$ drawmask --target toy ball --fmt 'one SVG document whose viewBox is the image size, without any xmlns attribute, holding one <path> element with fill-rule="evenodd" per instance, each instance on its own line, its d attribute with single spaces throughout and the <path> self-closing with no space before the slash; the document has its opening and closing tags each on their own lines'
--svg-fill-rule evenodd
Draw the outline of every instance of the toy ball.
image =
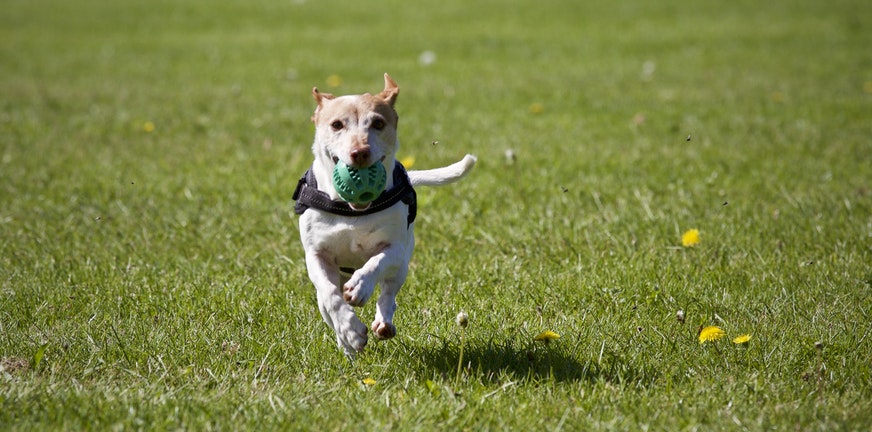
<svg viewBox="0 0 872 432">
<path fill-rule="evenodd" d="M 347 202 L 355 204 L 364 204 L 373 201 L 380 196 L 386 185 L 386 170 L 381 162 L 377 162 L 366 168 L 354 168 L 340 161 L 334 166 L 332 177 L 334 186 L 341 198 Z"/>
</svg>

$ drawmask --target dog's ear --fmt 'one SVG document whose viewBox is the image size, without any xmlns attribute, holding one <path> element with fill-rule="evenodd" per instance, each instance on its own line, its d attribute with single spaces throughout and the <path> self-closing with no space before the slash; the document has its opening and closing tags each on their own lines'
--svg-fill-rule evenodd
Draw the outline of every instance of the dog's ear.
<svg viewBox="0 0 872 432">
<path fill-rule="evenodd" d="M 385 84 L 384 89 L 378 96 L 388 102 L 393 107 L 398 97 L 399 89 L 395 81 L 386 73 L 384 74 Z"/>
<path fill-rule="evenodd" d="M 336 97 L 332 94 L 326 93 L 322 93 L 316 88 L 318 87 L 314 87 L 312 91 L 313 97 L 316 102 L 319 106 L 322 104 L 322 100 L 331 100 L 335 98 Z"/>
<path fill-rule="evenodd" d="M 336 97 L 332 94 L 326 93 L 322 93 L 318 91 L 317 87 L 314 87 L 312 91 L 312 95 L 318 106 L 316 108 L 314 113 L 311 118 L 312 122 L 316 122 L 316 118 L 318 114 L 322 107 L 323 100 L 331 100 Z"/>
</svg>

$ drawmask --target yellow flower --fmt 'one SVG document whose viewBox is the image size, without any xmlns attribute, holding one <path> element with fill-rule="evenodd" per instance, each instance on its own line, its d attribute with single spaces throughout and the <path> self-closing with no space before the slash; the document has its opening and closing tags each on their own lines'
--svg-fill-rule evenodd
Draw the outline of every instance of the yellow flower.
<svg viewBox="0 0 872 432">
<path fill-rule="evenodd" d="M 338 75 L 334 74 L 327 77 L 326 82 L 328 86 L 333 88 L 338 87 L 342 84 L 342 78 Z"/>
<path fill-rule="evenodd" d="M 414 156 L 407 156 L 399 160 L 402 165 L 407 169 L 411 168 L 414 164 L 416 160 Z"/>
<path fill-rule="evenodd" d="M 716 326 L 709 326 L 702 329 L 699 334 L 699 342 L 700 344 L 711 341 L 715 341 L 723 337 L 726 334 L 723 330 Z"/>
<path fill-rule="evenodd" d="M 540 103 L 536 102 L 537 103 L 532 103 L 529 107 L 529 111 L 533 114 L 539 114 L 543 112 L 544 112 L 544 105 Z"/>
<path fill-rule="evenodd" d="M 738 336 L 731 341 L 735 344 L 739 344 L 739 345 L 748 343 L 751 338 L 751 335 L 747 334 L 743 334 L 743 335 Z"/>
<path fill-rule="evenodd" d="M 362 379 L 362 383 L 369 386 L 375 385 L 377 382 L 377 381 L 369 377 Z"/>
<path fill-rule="evenodd" d="M 560 336 L 560 335 L 552 331 L 548 330 L 546 330 L 534 337 L 535 342 L 536 341 L 548 341 L 555 340 L 561 337 Z"/>
<path fill-rule="evenodd" d="M 146 121 L 143 125 L 143 129 L 144 131 L 149 133 L 154 131 L 155 129 L 155 124 L 151 121 Z"/>
<path fill-rule="evenodd" d="M 694 246 L 700 242 L 699 229 L 691 229 L 682 234 L 681 239 L 681 243 L 683 247 L 690 247 Z"/>
</svg>

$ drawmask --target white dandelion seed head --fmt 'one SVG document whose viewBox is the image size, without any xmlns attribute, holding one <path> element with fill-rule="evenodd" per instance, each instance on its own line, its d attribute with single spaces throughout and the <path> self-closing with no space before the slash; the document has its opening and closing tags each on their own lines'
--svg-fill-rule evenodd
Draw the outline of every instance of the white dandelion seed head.
<svg viewBox="0 0 872 432">
<path fill-rule="evenodd" d="M 468 324 L 468 315 L 464 311 L 460 311 L 456 317 L 456 321 L 459 326 L 465 328 Z"/>
</svg>

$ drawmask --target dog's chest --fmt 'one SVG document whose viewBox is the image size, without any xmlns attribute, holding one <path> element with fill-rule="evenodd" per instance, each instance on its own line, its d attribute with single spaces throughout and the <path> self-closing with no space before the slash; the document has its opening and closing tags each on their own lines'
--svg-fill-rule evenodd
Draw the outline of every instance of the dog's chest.
<svg viewBox="0 0 872 432">
<path fill-rule="evenodd" d="M 405 205 L 400 204 L 377 214 L 359 217 L 344 217 L 331 215 L 312 210 L 307 211 L 301 218 L 301 239 L 306 250 L 325 256 L 331 256 L 335 263 L 341 266 L 357 267 L 390 245 L 405 245 L 412 231 L 407 225 L 404 213 Z"/>
</svg>

